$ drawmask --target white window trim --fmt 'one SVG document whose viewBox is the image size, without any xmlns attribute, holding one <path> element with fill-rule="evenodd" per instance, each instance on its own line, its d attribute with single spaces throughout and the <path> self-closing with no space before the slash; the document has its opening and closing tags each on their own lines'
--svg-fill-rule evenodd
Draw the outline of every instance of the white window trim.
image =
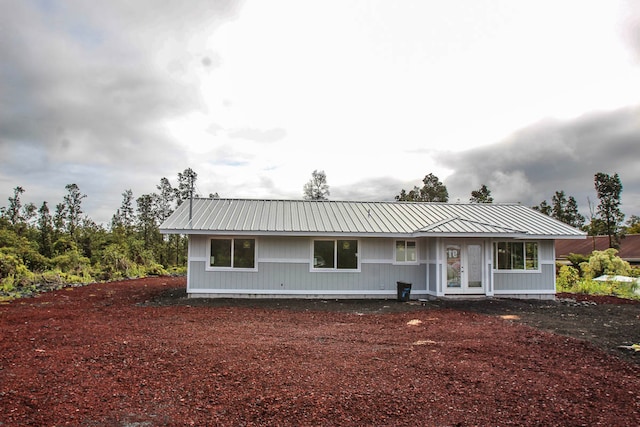
<svg viewBox="0 0 640 427">
<path fill-rule="evenodd" d="M 418 265 L 420 261 L 418 240 L 414 239 L 395 239 L 393 245 L 394 243 L 393 256 L 393 265 Z M 397 241 L 405 241 L 405 260 L 406 258 L 406 242 L 415 242 L 416 257 L 415 261 L 397 261 Z"/>
<path fill-rule="evenodd" d="M 492 243 L 492 268 L 494 273 L 505 274 L 522 274 L 541 273 L 541 263 L 540 251 L 541 245 L 539 241 L 533 240 L 494 240 Z M 538 249 L 537 254 L 537 269 L 497 269 L 497 263 L 493 261 L 496 260 L 496 247 L 498 243 L 521 243 L 524 245 L 525 265 L 526 267 L 526 243 L 535 243 Z"/>
<path fill-rule="evenodd" d="M 349 273 L 357 273 L 361 272 L 361 259 L 360 255 L 362 248 L 360 239 L 348 238 L 312 238 L 310 244 L 310 259 L 309 264 L 310 268 L 310 272 Z M 357 269 L 341 269 L 337 268 L 337 242 L 340 240 L 356 240 L 358 247 L 358 252 L 356 252 L 357 264 Z M 314 241 L 334 241 L 334 268 L 314 268 Z"/>
<path fill-rule="evenodd" d="M 229 271 L 240 272 L 258 272 L 258 239 L 252 236 L 208 236 L 207 241 L 206 249 L 205 270 L 213 272 Z M 232 263 L 233 265 L 233 257 L 235 241 L 237 239 L 250 239 L 254 240 L 254 268 L 236 268 L 232 266 L 230 267 L 215 267 L 210 265 L 211 251 L 211 240 L 231 240 L 231 245 Z"/>
</svg>

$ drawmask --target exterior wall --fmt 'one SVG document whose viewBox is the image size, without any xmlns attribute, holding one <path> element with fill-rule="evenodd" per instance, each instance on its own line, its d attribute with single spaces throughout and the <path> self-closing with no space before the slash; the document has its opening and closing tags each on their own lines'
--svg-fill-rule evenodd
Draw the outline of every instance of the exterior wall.
<svg viewBox="0 0 640 427">
<path fill-rule="evenodd" d="M 443 270 L 446 263 L 443 247 L 444 238 L 416 238 L 418 244 L 418 262 L 414 264 L 396 264 L 394 260 L 395 238 L 360 238 L 358 246 L 360 268 L 356 271 L 311 271 L 313 237 L 284 237 L 256 236 L 256 271 L 207 271 L 207 248 L 210 236 L 191 235 L 189 243 L 189 262 L 187 291 L 191 297 L 254 297 L 355 298 L 396 298 L 397 281 L 412 283 L 411 298 L 422 298 L 426 296 L 447 296 L 443 287 Z M 520 272 L 493 270 L 492 244 L 488 238 L 485 245 L 485 292 L 486 296 L 532 298 L 552 298 L 555 293 L 555 257 L 554 242 L 550 240 L 539 241 L 539 271 Z"/>
<path fill-rule="evenodd" d="M 270 297 L 395 298 L 397 293 L 397 281 L 412 283 L 412 297 L 426 294 L 426 267 L 425 260 L 426 243 L 420 242 L 418 248 L 418 263 L 407 265 L 394 264 L 394 238 L 360 238 L 358 247 L 360 266 L 359 271 L 311 271 L 312 249 L 313 237 L 256 237 L 257 259 L 257 271 L 206 271 L 208 236 L 191 235 L 189 247 L 188 292 L 191 296 L 224 297 Z"/>
<path fill-rule="evenodd" d="M 426 247 L 427 281 L 428 293 L 431 295 L 439 295 L 441 287 L 439 284 L 440 279 L 438 273 L 441 263 L 439 260 L 439 245 L 438 239 L 425 239 L 424 243 Z"/>
<path fill-rule="evenodd" d="M 540 271 L 522 272 L 515 272 L 496 270 L 493 271 L 493 278 L 494 294 L 497 296 L 509 297 L 536 298 L 546 295 L 555 295 L 555 252 L 553 240 L 544 240 L 539 242 L 539 257 Z"/>
</svg>

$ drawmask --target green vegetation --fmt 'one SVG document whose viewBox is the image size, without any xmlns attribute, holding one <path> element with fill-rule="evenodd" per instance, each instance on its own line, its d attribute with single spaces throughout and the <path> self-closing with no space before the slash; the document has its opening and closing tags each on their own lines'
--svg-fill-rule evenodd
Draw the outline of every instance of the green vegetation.
<svg viewBox="0 0 640 427">
<path fill-rule="evenodd" d="M 638 286 L 638 282 L 598 281 L 593 279 L 602 275 L 615 276 L 627 276 L 636 278 L 640 276 L 640 270 L 632 268 L 628 263 L 620 258 L 616 249 L 611 248 L 604 251 L 594 251 L 588 259 L 580 261 L 577 268 L 574 264 L 582 258 L 574 253 L 570 258 L 572 266 L 564 265 L 559 268 L 556 283 L 558 292 L 564 292 L 597 295 L 607 295 L 635 299 L 640 299 L 640 295 L 636 293 Z"/>
<path fill-rule="evenodd" d="M 83 214 L 82 203 L 86 197 L 75 183 L 66 186 L 67 193 L 52 215 L 46 201 L 38 208 L 32 203 L 23 205 L 21 197 L 26 191 L 21 187 L 16 187 L 7 207 L 0 207 L 0 301 L 67 286 L 153 275 L 178 275 L 186 273 L 186 257 L 187 237 L 178 235 L 164 236 L 159 233 L 159 225 L 185 200 L 192 196 L 199 197 L 193 193 L 197 174 L 189 168 L 178 174 L 178 186 L 174 188 L 167 178 L 162 178 L 157 188 L 159 192 L 143 195 L 135 199 L 131 190 L 125 190 L 121 207 L 117 210 L 108 226 L 99 225 Z"/>
<path fill-rule="evenodd" d="M 423 187 L 414 186 L 414 188 L 407 193 L 403 188 L 400 193 L 394 197 L 398 201 L 423 202 L 447 202 L 449 197 L 447 188 L 433 173 L 429 173 L 423 180 Z M 490 192 L 487 188 L 487 197 L 489 196 Z"/>
</svg>

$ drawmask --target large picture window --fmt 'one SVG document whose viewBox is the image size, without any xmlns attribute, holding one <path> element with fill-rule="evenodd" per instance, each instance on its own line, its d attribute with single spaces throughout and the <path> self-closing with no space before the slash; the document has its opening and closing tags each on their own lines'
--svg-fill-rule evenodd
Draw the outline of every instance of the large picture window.
<svg viewBox="0 0 640 427">
<path fill-rule="evenodd" d="M 494 242 L 494 268 L 498 270 L 522 270 L 527 271 L 532 270 L 536 271 L 539 269 L 538 248 L 538 242 L 533 242 L 516 241 L 512 242 Z"/>
<path fill-rule="evenodd" d="M 255 239 L 235 238 L 215 238 L 210 240 L 209 268 L 228 268 L 251 269 L 255 269 Z"/>
<path fill-rule="evenodd" d="M 313 269 L 326 270 L 358 270 L 358 240 L 314 240 L 313 245 Z"/>
<path fill-rule="evenodd" d="M 417 252 L 416 241 L 412 240 L 397 240 L 395 243 L 395 259 L 396 263 L 417 263 Z"/>
</svg>

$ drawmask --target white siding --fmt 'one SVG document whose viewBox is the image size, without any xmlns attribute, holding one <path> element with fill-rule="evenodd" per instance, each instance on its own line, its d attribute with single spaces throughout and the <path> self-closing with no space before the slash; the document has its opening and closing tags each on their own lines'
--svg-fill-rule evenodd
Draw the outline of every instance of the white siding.
<svg viewBox="0 0 640 427">
<path fill-rule="evenodd" d="M 394 263 L 395 238 L 359 238 L 359 250 L 360 271 L 311 271 L 313 237 L 289 237 L 257 236 L 257 271 L 206 271 L 208 236 L 193 234 L 190 238 L 190 252 L 188 290 L 190 294 L 205 294 L 217 296 L 245 296 L 253 294 L 267 296 L 317 296 L 394 298 L 398 281 L 412 283 L 412 298 L 420 297 L 427 294 L 438 295 L 442 289 L 439 282 L 442 278 L 438 272 L 442 267 L 438 251 L 439 245 L 435 238 L 418 238 L 419 264 L 398 265 Z M 513 272 L 491 271 L 488 275 L 487 291 L 492 290 L 496 296 L 507 295 L 542 295 L 555 293 L 554 241 L 542 240 L 539 245 L 540 272 Z M 493 246 L 489 244 L 485 248 L 490 252 Z M 488 254 L 489 261 L 493 258 Z"/>
<path fill-rule="evenodd" d="M 313 237 L 257 237 L 257 271 L 206 271 L 206 247 L 209 241 L 208 236 L 191 236 L 190 247 L 189 280 L 189 292 L 194 294 L 221 291 L 227 292 L 237 290 L 246 293 L 247 291 L 288 293 L 306 291 L 310 294 L 326 292 L 345 292 L 365 295 L 372 292 L 391 297 L 395 295 L 398 280 L 412 283 L 412 292 L 418 293 L 426 291 L 426 268 L 425 264 L 411 265 L 393 265 L 394 238 L 364 238 L 359 240 L 360 271 L 310 271 L 310 263 Z"/>
<path fill-rule="evenodd" d="M 551 291 L 555 290 L 555 284 L 554 280 L 555 274 L 555 266 L 548 264 L 543 264 L 541 268 L 540 272 L 524 272 L 520 273 L 512 272 L 505 273 L 494 270 L 494 290 L 497 295 L 507 291 L 530 291 L 527 293 L 535 293 L 532 291 Z"/>
</svg>

